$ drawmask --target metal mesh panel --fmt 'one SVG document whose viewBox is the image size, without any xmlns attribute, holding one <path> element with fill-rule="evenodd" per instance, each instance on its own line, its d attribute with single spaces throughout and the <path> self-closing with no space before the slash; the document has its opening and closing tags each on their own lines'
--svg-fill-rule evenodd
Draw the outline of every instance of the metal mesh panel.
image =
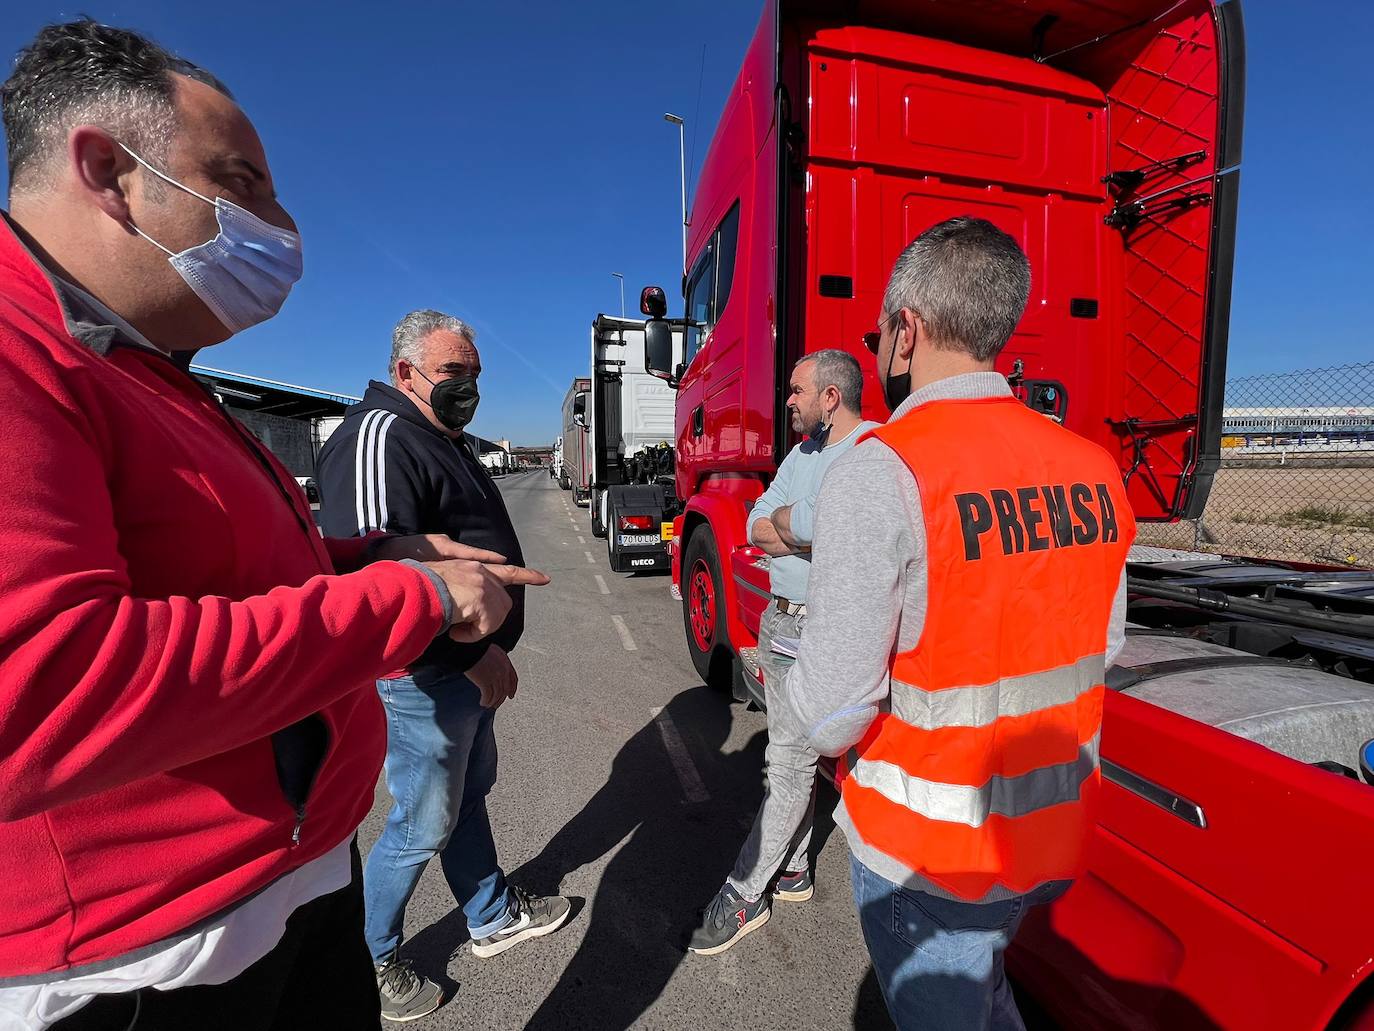
<svg viewBox="0 0 1374 1031">
<path fill-rule="evenodd" d="M 1374 362 L 1332 368 L 1238 378 L 1227 382 L 1221 465 L 1202 518 L 1170 525 L 1141 525 L 1139 543 L 1228 554 L 1330 564 L 1374 567 Z"/>
<path fill-rule="evenodd" d="M 315 463 L 315 436 L 312 421 L 285 417 L 231 407 L 228 411 L 263 442 L 293 476 L 313 476 Z"/>
</svg>

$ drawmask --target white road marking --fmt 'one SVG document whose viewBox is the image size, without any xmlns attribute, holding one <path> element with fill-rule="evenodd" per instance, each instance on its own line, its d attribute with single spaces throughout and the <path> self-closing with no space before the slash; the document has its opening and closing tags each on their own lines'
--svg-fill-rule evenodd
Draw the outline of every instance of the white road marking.
<svg viewBox="0 0 1374 1031">
<path fill-rule="evenodd" d="M 595 564 L 595 559 L 590 551 L 584 551 L 584 554 L 589 564 Z"/>
<path fill-rule="evenodd" d="M 584 545 L 587 543 L 584 537 L 579 535 L 577 539 L 579 544 Z"/>
<path fill-rule="evenodd" d="M 671 717 L 666 714 L 661 707 L 656 707 L 651 710 L 686 798 L 689 803 L 698 803 L 707 801 L 710 797 L 697 769 L 690 756 Z"/>
<path fill-rule="evenodd" d="M 629 630 L 623 619 L 620 615 L 612 615 L 611 619 L 621 639 L 623 647 L 627 651 L 637 651 L 637 647 Z"/>
<path fill-rule="evenodd" d="M 601 574 L 595 574 L 594 578 L 599 588 L 601 594 L 608 595 L 611 593 L 604 579 Z"/>
</svg>

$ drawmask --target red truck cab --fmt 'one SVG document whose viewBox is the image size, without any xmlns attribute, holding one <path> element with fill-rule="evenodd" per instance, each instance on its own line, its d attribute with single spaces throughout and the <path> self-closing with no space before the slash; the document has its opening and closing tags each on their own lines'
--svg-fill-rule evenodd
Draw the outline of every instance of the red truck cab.
<svg viewBox="0 0 1374 1031">
<path fill-rule="evenodd" d="M 1029 256 L 1034 283 L 1026 313 L 998 363 L 1026 404 L 1100 444 L 1117 458 L 1137 520 L 1169 521 L 1201 514 L 1218 461 L 1242 133 L 1243 35 L 1239 3 L 1196 0 L 850 2 L 769 0 L 728 98 L 694 194 L 684 287 L 683 347 L 673 349 L 658 294 L 646 289 L 646 367 L 677 386 L 674 590 L 682 596 L 687 646 L 703 679 L 755 697 L 757 619 L 769 597 L 766 557 L 746 543 L 746 515 L 794 441 L 784 414 L 786 376 L 802 354 L 837 346 L 853 352 L 865 370 L 864 418 L 888 417 L 862 334 L 875 328 L 888 275 L 899 252 L 926 227 L 956 214 L 983 216 L 1015 237 Z M 1186 700 L 1165 705 L 1147 680 L 1108 693 L 1103 733 L 1104 804 L 1085 877 L 1065 898 L 1028 923 L 1010 960 L 1026 986 L 1066 1027 L 1324 1027 L 1361 1016 L 1374 965 L 1374 901 L 1360 860 L 1374 845 L 1374 787 L 1314 766 L 1306 745 L 1284 748 L 1249 680 L 1234 688 L 1246 701 L 1229 725 Z M 1238 667 L 1234 625 L 1199 621 L 1190 632 L 1222 651 L 1170 657 L 1172 675 Z M 1196 561 L 1161 565 L 1153 590 L 1200 598 L 1221 575 Z M 1323 670 L 1360 669 L 1360 633 L 1374 638 L 1374 580 L 1362 631 L 1336 620 L 1346 652 Z M 1324 714 L 1350 703 L 1365 721 L 1374 698 L 1327 681 L 1316 687 Z M 1354 747 L 1321 740 L 1318 756 L 1352 767 Z M 1235 591 L 1257 592 L 1270 574 L 1249 572 Z M 1322 607 L 1321 588 L 1301 583 L 1302 604 Z"/>
</svg>

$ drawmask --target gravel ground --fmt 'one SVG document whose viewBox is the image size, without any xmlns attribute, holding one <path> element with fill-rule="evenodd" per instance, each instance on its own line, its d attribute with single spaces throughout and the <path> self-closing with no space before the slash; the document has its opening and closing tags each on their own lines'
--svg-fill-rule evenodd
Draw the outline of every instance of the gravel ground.
<svg viewBox="0 0 1374 1031">
<path fill-rule="evenodd" d="M 1374 531 L 1340 524 L 1310 521 L 1288 526 L 1272 521 L 1309 506 L 1374 515 L 1374 467 L 1282 467 L 1262 468 L 1226 467 L 1218 472 L 1200 528 L 1194 521 L 1167 526 L 1153 524 L 1141 526 L 1139 541 L 1145 544 L 1303 561 L 1374 566 Z"/>
</svg>

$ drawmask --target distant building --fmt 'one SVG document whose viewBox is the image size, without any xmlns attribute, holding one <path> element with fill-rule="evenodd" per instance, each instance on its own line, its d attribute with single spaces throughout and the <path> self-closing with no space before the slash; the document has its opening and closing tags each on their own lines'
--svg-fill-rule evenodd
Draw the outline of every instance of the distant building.
<svg viewBox="0 0 1374 1031">
<path fill-rule="evenodd" d="M 313 479 L 319 450 L 341 421 L 345 409 L 361 399 L 355 396 L 291 384 L 255 376 L 192 364 L 190 371 L 215 394 L 233 416 L 254 433 L 298 480 Z"/>
<path fill-rule="evenodd" d="M 1333 439 L 1369 439 L 1374 436 L 1374 407 L 1299 406 L 1234 407 L 1223 410 L 1223 435 L 1244 437 L 1272 436 L 1308 438 L 1318 436 Z"/>
</svg>

